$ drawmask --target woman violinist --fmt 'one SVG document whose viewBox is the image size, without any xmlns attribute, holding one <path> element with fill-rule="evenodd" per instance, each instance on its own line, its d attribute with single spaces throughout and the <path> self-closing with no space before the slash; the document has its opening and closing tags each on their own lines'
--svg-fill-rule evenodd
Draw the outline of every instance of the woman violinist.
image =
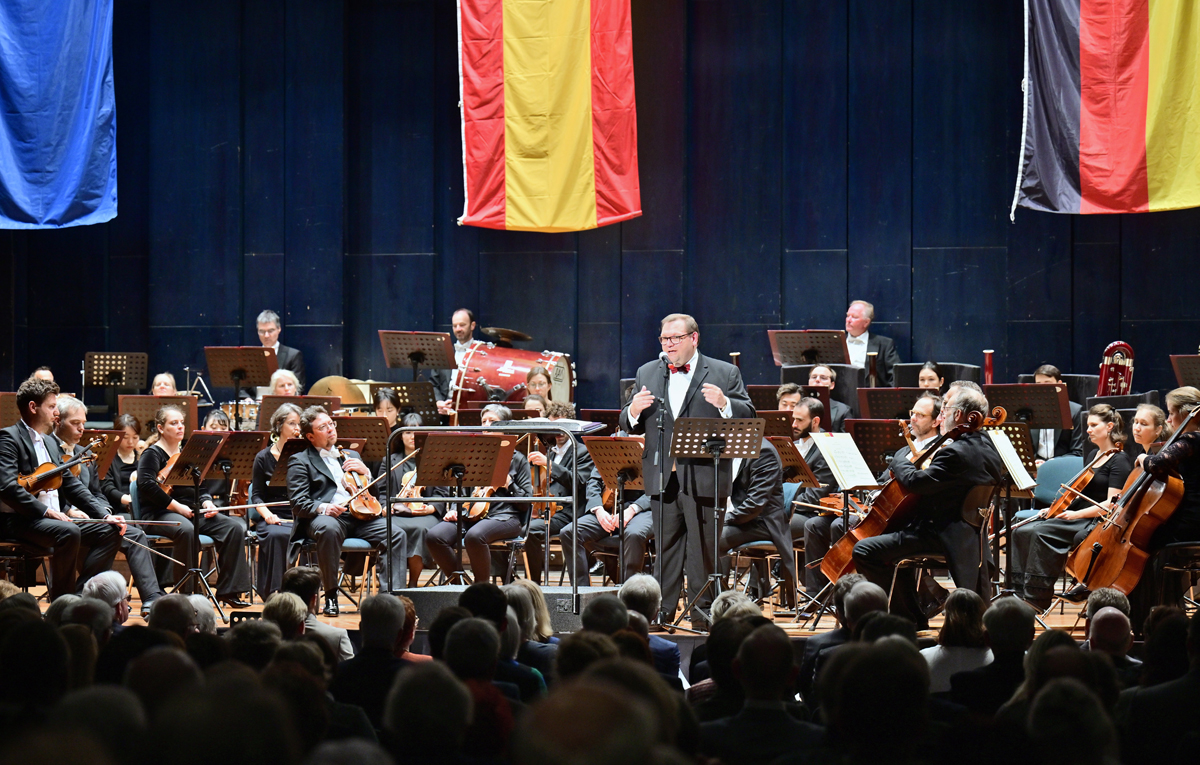
<svg viewBox="0 0 1200 765">
<path fill-rule="evenodd" d="M 288 544 L 293 527 L 290 505 L 266 507 L 266 503 L 286 502 L 289 498 L 286 485 L 268 486 L 286 442 L 300 437 L 300 408 L 294 404 L 284 403 L 270 417 L 270 445 L 256 455 L 253 466 L 249 503 L 256 506 L 249 509 L 248 516 L 258 538 L 257 589 L 264 601 L 281 587 L 282 577 L 287 568 Z"/>
<path fill-rule="evenodd" d="M 1087 435 L 1101 454 L 1090 467 L 1092 477 L 1081 492 L 1087 499 L 1076 496 L 1074 500 L 1060 498 L 1060 502 L 1069 502 L 1065 511 L 1027 524 L 1013 531 L 1011 553 L 1012 583 L 1017 595 L 1044 612 L 1052 603 L 1055 583 L 1063 572 L 1069 552 L 1083 539 L 1098 521 L 1101 511 L 1094 503 L 1108 505 L 1121 491 L 1132 469 L 1128 456 L 1120 450 L 1126 439 L 1122 416 L 1109 404 L 1098 404 L 1089 410 L 1087 421 Z"/>
<path fill-rule="evenodd" d="M 191 547 L 194 536 L 193 522 L 197 522 L 201 532 L 213 538 L 220 566 L 216 590 L 218 600 L 232 607 L 247 607 L 249 603 L 241 599 L 241 594 L 250 591 L 249 571 L 244 552 L 245 530 L 240 521 L 220 513 L 211 498 L 202 492 L 199 498 L 200 517 L 196 518 L 192 508 L 197 500 L 193 486 L 172 486 L 169 494 L 159 479 L 169 460 L 179 454 L 184 438 L 184 414 L 180 408 L 170 405 L 159 408 L 153 423 L 159 440 L 146 448 L 138 461 L 137 480 L 139 503 L 143 513 L 155 519 L 179 522 L 179 526 L 164 526 L 160 532 L 174 541 L 173 556 L 180 560 L 192 562 Z M 176 567 L 176 582 L 183 573 L 183 568 Z"/>
</svg>

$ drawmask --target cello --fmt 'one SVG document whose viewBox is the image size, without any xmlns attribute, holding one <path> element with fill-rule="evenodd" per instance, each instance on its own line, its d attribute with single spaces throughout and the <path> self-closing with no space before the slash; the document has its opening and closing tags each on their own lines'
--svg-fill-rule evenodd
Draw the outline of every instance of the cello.
<svg viewBox="0 0 1200 765">
<path fill-rule="evenodd" d="M 1185 485 L 1180 477 L 1172 474 L 1160 480 L 1136 465 L 1112 510 L 1069 555 L 1065 569 L 1089 590 L 1110 587 L 1128 595 L 1138 583 L 1151 553 L 1150 544 L 1153 534 L 1174 512 L 1182 500 Z M 1199 406 L 1191 411 L 1163 448 L 1171 446 L 1200 410 Z"/>
<path fill-rule="evenodd" d="M 821 561 L 821 571 L 831 582 L 835 582 L 843 575 L 852 571 L 854 566 L 852 555 L 853 548 L 858 541 L 891 532 L 905 525 L 910 519 L 917 507 L 920 496 L 901 485 L 893 476 L 882 487 L 872 502 L 866 515 L 856 527 L 849 529 L 829 550 Z M 984 424 L 985 416 L 982 412 L 968 412 L 962 422 L 936 439 L 913 462 L 919 465 L 946 442 L 976 430 Z"/>
</svg>

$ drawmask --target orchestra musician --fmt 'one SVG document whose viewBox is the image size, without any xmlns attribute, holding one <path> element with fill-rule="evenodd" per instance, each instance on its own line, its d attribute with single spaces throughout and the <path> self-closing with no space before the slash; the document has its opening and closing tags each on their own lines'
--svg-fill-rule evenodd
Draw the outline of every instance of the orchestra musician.
<svg viewBox="0 0 1200 765">
<path fill-rule="evenodd" d="M 848 306 L 845 321 L 847 347 L 852 365 L 861 368 L 867 368 L 868 353 L 873 352 L 877 354 L 877 373 L 882 387 L 890 387 L 894 386 L 893 366 L 901 361 L 892 339 L 868 331 L 874 317 L 874 306 L 865 300 L 855 300 Z"/>
<path fill-rule="evenodd" d="M 583 586 L 590 586 L 588 554 L 601 550 L 620 552 L 620 526 L 624 524 L 625 553 L 623 561 L 615 561 L 606 556 L 603 560 L 609 577 L 614 581 L 626 581 L 629 577 L 641 572 L 650 540 L 653 536 L 652 515 L 650 511 L 650 496 L 638 490 L 626 489 L 625 494 L 626 505 L 623 512 L 609 511 L 603 505 L 604 482 L 597 470 L 589 481 L 585 509 L 578 520 L 573 520 L 560 530 L 559 536 L 565 559 L 573 549 L 578 550 L 573 568 L 569 561 L 564 562 L 569 580 L 573 582 L 575 569 L 580 572 L 580 581 Z M 573 537 L 577 532 L 579 537 L 577 548 Z"/>
<path fill-rule="evenodd" d="M 1042 519 L 1028 523 L 1012 531 L 1010 567 L 1013 587 L 1017 595 L 1044 612 L 1051 605 L 1056 581 L 1062 574 L 1069 552 L 1083 540 L 1098 521 L 1101 511 L 1093 502 L 1110 507 L 1113 499 L 1119 495 L 1132 469 L 1131 461 L 1125 451 L 1118 451 L 1092 465 L 1092 477 L 1082 492 L 1091 502 L 1077 496 L 1063 513 L 1048 519 L 1042 510 Z M 1090 408 L 1087 419 L 1087 435 L 1101 453 L 1121 449 L 1126 440 L 1123 417 L 1109 404 L 1099 404 Z"/>
<path fill-rule="evenodd" d="M 288 493 L 295 519 L 291 539 L 293 550 L 297 551 L 302 539 L 314 539 L 325 596 L 324 614 L 331 617 L 339 614 L 337 599 L 338 575 L 342 544 L 347 537 L 359 538 L 380 549 L 379 563 L 380 581 L 390 583 L 391 590 L 404 588 L 407 542 L 401 529 L 394 527 L 389 541 L 385 517 L 380 516 L 367 519 L 355 518 L 348 506 L 355 491 L 348 474 L 352 472 L 370 481 L 371 473 L 356 452 L 346 449 L 344 459 L 337 449 L 337 426 L 324 406 L 312 406 L 301 412 L 299 433 L 310 442 L 307 448 L 291 457 L 288 467 Z"/>
<path fill-rule="evenodd" d="M 288 546 L 292 531 L 291 521 L 293 516 L 290 505 L 264 506 L 268 503 L 284 502 L 288 500 L 287 486 L 273 486 L 268 483 L 275 471 L 284 446 L 288 440 L 300 437 L 300 409 L 296 404 L 284 403 L 272 415 L 269 422 L 270 444 L 256 455 L 253 464 L 249 503 L 253 506 L 246 513 L 258 538 L 257 573 L 257 591 L 264 601 L 273 593 L 280 590 L 288 562 Z"/>
<path fill-rule="evenodd" d="M 1158 449 L 1155 445 L 1164 441 L 1169 437 L 1170 433 L 1166 423 L 1166 415 L 1161 408 L 1153 404 L 1143 403 L 1138 406 L 1131 424 L 1132 442 L 1126 445 L 1126 451 L 1132 461 L 1143 453 L 1156 453 Z"/>
<path fill-rule="evenodd" d="M 916 579 L 911 569 L 895 571 L 894 566 L 901 559 L 920 554 L 944 554 L 956 586 L 969 588 L 990 596 L 990 577 L 981 562 L 979 532 L 961 516 L 962 506 L 974 487 L 997 484 L 1003 477 L 1004 468 L 999 454 L 985 434 L 975 431 L 961 436 L 938 450 L 925 469 L 919 469 L 904 455 L 894 456 L 890 464 L 892 474 L 900 487 L 918 497 L 916 509 L 911 520 L 898 531 L 860 540 L 854 545 L 853 558 L 858 571 L 885 590 L 893 592 L 891 610 L 912 620 L 922 630 L 929 622 L 917 603 Z M 948 433 L 974 412 L 986 417 L 989 405 L 983 394 L 967 386 L 954 384 L 945 395 L 939 421 L 941 432 Z"/>
<path fill-rule="evenodd" d="M 938 392 L 940 394 L 945 384 L 944 375 L 939 365 L 933 361 L 926 361 L 921 367 L 918 372 L 918 387 Z"/>
<path fill-rule="evenodd" d="M 802 387 L 795 383 L 785 383 L 780 385 L 776 392 L 777 408 L 780 411 L 793 411 L 803 397 Z"/>
<path fill-rule="evenodd" d="M 121 538 L 119 550 L 123 553 L 142 602 L 142 613 L 147 615 L 153 602 L 164 594 L 157 577 L 151 552 L 147 548 L 149 542 L 144 531 L 136 526 L 128 526 Z M 58 400 L 58 423 L 55 432 L 64 455 L 78 456 L 84 453 L 84 446 L 80 443 L 85 427 L 87 416 L 86 406 L 77 398 L 62 395 Z M 79 481 L 92 496 L 104 502 L 105 497 L 94 464 L 89 463 L 80 465 Z M 114 515 L 126 508 L 122 506 L 105 508 Z M 108 471 L 118 469 L 117 461 L 115 457 Z M 127 434 L 122 437 L 123 444 L 130 439 Z M 136 445 L 136 431 L 133 440 Z M 69 501 L 63 506 L 70 507 Z"/>
<path fill-rule="evenodd" d="M 106 504 L 88 492 L 85 486 L 69 471 L 62 474 L 60 488 L 32 494 L 20 485 L 19 477 L 32 475 L 40 466 L 49 463 L 57 465 L 63 462 L 57 439 L 50 435 L 57 411 L 58 385 L 52 381 L 30 378 L 18 386 L 17 401 L 20 421 L 0 431 L 0 533 L 5 537 L 50 550 L 51 575 L 49 585 L 50 599 L 77 591 L 77 561 L 81 546 L 89 549 L 79 571 L 79 586 L 95 575 L 110 568 L 125 530 L 124 519 L 113 515 Z M 113 522 L 76 524 L 71 518 L 90 518 Z M 76 508 L 68 512 L 63 509 L 68 503 Z"/>
<path fill-rule="evenodd" d="M 634 394 L 621 413 L 620 421 L 627 433 L 645 435 L 654 429 L 660 406 L 666 403 L 663 420 L 663 448 L 669 448 L 674 420 L 684 417 L 723 418 L 748 418 L 756 414 L 737 367 L 698 353 L 699 331 L 695 318 L 684 314 L 669 314 L 660 323 L 659 342 L 664 351 L 657 360 L 646 363 L 635 374 Z M 671 621 L 676 610 L 686 564 L 689 602 L 695 597 L 717 565 L 711 512 L 716 494 L 710 459 L 686 459 L 672 465 L 668 454 L 659 454 L 659 438 L 649 434 L 643 456 L 643 476 L 648 494 L 661 494 L 662 512 L 659 545 L 662 581 L 664 621 Z M 731 460 L 720 460 L 719 474 L 721 485 L 729 486 Z M 666 465 L 668 474 L 665 486 L 660 486 L 659 461 Z M 707 591 L 696 607 L 705 610 L 712 600 Z M 702 612 L 693 612 L 693 620 L 707 618 Z"/>
<path fill-rule="evenodd" d="M 114 513 L 123 514 L 132 513 L 132 500 L 130 484 L 136 480 L 137 463 L 140 455 L 140 440 L 141 424 L 134 415 L 125 414 L 117 416 L 113 428 L 122 432 L 117 452 L 101 484 L 101 488 Z"/>
<path fill-rule="evenodd" d="M 474 335 L 476 327 L 475 315 L 470 309 L 460 308 L 453 312 L 451 319 L 451 329 L 454 340 L 453 344 L 456 364 L 461 367 Z M 451 386 L 455 370 L 437 369 L 430 372 L 430 380 L 434 387 L 439 410 L 447 414 L 453 404 L 453 393 Z"/>
<path fill-rule="evenodd" d="M 269 381 L 269 387 L 270 395 L 283 396 L 300 396 L 301 387 L 298 376 L 291 370 L 282 368 L 276 370 L 272 375 Z"/>
<path fill-rule="evenodd" d="M 54 376 L 52 370 L 47 366 L 40 366 L 34 370 L 30 376 L 33 379 L 37 379 L 51 382 L 55 382 Z"/>
<path fill-rule="evenodd" d="M 160 396 L 173 396 L 180 395 L 177 389 L 175 379 L 172 373 L 168 372 L 163 372 L 158 374 L 152 379 L 151 388 L 151 395 Z"/>
<path fill-rule="evenodd" d="M 727 555 L 732 550 L 744 544 L 757 541 L 770 541 L 780 554 L 780 563 L 784 575 L 780 584 L 779 601 L 785 610 L 794 608 L 796 595 L 795 556 L 791 554 L 792 538 L 788 525 L 788 512 L 783 502 L 782 465 L 780 457 L 774 445 L 764 438 L 759 456 L 749 460 L 735 458 L 732 465 L 733 481 L 720 538 L 720 555 Z M 755 566 L 761 594 L 766 594 L 762 584 L 768 581 L 765 561 L 759 560 Z"/>
<path fill-rule="evenodd" d="M 408 503 L 397 502 L 392 505 L 393 515 L 393 529 L 399 528 L 406 536 L 408 555 L 407 567 L 409 588 L 418 587 L 420 574 L 426 565 L 433 566 L 434 562 L 426 540 L 427 533 L 441 521 L 439 513 L 446 510 L 441 502 L 420 502 L 421 498 L 441 498 L 450 495 L 439 487 L 418 487 L 417 501 L 410 504 L 423 505 L 433 508 L 434 512 L 422 515 L 412 513 Z M 384 469 L 395 469 L 392 483 L 393 491 L 399 491 L 405 484 L 415 480 L 417 459 L 403 461 L 416 451 L 416 433 L 409 431 L 401 434 L 399 450 L 384 462 Z M 421 427 L 424 423 L 423 418 L 417 412 L 404 415 L 395 427 Z M 378 485 L 380 502 L 386 502 L 387 481 L 381 481 Z"/>
<path fill-rule="evenodd" d="M 1035 464 L 1039 465 L 1047 459 L 1065 455 L 1083 456 L 1085 433 L 1082 406 L 1072 401 L 1068 401 L 1073 427 L 1070 431 L 1059 429 L 1031 429 L 1030 436 L 1035 455 Z M 1039 384 L 1063 383 L 1062 376 L 1058 368 L 1047 363 L 1037 368 L 1034 373 L 1034 383 Z"/>
<path fill-rule="evenodd" d="M 549 373 L 543 366 L 534 366 L 527 372 L 526 379 L 526 390 L 528 394 L 541 396 L 548 401 L 552 401 L 551 392 L 551 382 Z"/>
<path fill-rule="evenodd" d="M 180 526 L 163 526 L 160 533 L 174 540 L 173 557 L 186 562 L 195 561 L 191 549 L 195 533 L 193 523 L 198 524 L 200 532 L 213 539 L 219 565 L 216 593 L 217 600 L 234 608 L 246 607 L 251 604 L 240 597 L 250 590 L 249 568 L 245 556 L 245 528 L 240 521 L 221 513 L 203 484 L 198 499 L 194 486 L 180 485 L 171 487 L 171 493 L 167 493 L 159 482 L 159 475 L 171 458 L 180 452 L 184 439 L 184 412 L 173 404 L 159 408 L 154 419 L 154 426 L 158 439 L 154 444 L 146 447 L 139 459 L 137 474 L 138 498 L 143 514 L 158 520 L 178 522 Z M 176 582 L 183 573 L 183 567 L 175 567 Z M 199 505 L 199 517 L 192 509 L 193 505 Z"/>
<path fill-rule="evenodd" d="M 832 394 L 837 378 L 837 372 L 828 366 L 818 364 L 810 370 L 808 385 L 816 387 L 827 387 Z M 829 417 L 827 423 L 831 432 L 844 432 L 844 422 L 849 417 L 850 409 L 846 404 L 831 397 L 829 401 L 830 405 Z"/>
<path fill-rule="evenodd" d="M 400 415 L 400 398 L 394 389 L 389 387 L 377 388 L 374 395 L 374 411 L 376 416 L 385 418 L 390 432 L 399 427 L 398 422 Z"/>
<path fill-rule="evenodd" d="M 602 482 L 592 478 L 598 474 L 586 446 L 581 443 L 577 445 L 568 435 L 558 433 L 547 454 L 531 448 L 528 458 L 532 476 L 535 468 L 550 471 L 546 488 L 549 496 L 572 497 L 572 463 L 576 468 L 578 482 L 576 495 L 586 508 L 600 504 Z M 540 581 L 543 572 L 544 558 L 542 541 L 546 534 L 546 519 L 536 518 L 530 521 L 526 537 L 527 576 L 533 581 Z M 550 538 L 561 535 L 562 528 L 573 521 L 576 514 L 572 505 L 561 505 L 550 520 Z M 545 416 L 551 421 L 575 418 L 575 409 L 572 403 L 551 401 Z M 595 496 L 588 496 L 591 491 Z M 539 478 L 539 482 L 547 480 Z"/>
<path fill-rule="evenodd" d="M 535 394 L 530 394 L 523 399 L 522 408 L 535 411 L 539 417 L 546 417 L 546 408 L 549 402 L 545 397 Z"/>
<path fill-rule="evenodd" d="M 264 348 L 273 348 L 276 354 L 278 368 L 293 372 L 296 378 L 297 391 L 303 391 L 305 382 L 305 367 L 302 353 L 298 349 L 280 344 L 281 322 L 278 314 L 270 310 L 264 310 L 258 316 L 256 320 L 258 338 Z"/>
<path fill-rule="evenodd" d="M 839 490 L 836 478 L 824 457 L 815 445 L 812 434 L 822 432 L 821 424 L 824 416 L 824 406 L 820 400 L 806 396 L 793 410 L 792 429 L 793 440 L 798 451 L 821 485 L 817 487 L 800 488 L 799 482 L 783 485 L 784 498 L 792 509 L 789 523 L 791 539 L 805 539 L 806 568 L 803 573 L 806 592 L 815 596 L 827 582 L 818 565 L 806 566 L 810 562 L 814 562 L 823 556 L 830 546 L 830 530 L 835 521 L 833 514 L 814 510 L 810 505 L 818 505 L 821 499 Z M 789 504 L 794 500 L 809 506 Z M 844 530 L 845 523 L 839 527 Z"/>
</svg>

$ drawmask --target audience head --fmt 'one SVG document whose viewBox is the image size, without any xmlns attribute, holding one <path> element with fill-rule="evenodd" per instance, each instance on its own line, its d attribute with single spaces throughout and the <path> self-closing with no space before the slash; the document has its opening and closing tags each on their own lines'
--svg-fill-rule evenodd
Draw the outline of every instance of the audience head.
<svg viewBox="0 0 1200 765">
<path fill-rule="evenodd" d="M 197 594 L 192 594 L 187 597 L 192 604 L 195 610 L 197 623 L 197 632 L 214 635 L 216 634 L 216 615 L 212 603 L 207 597 Z"/>
<path fill-rule="evenodd" d="M 435 617 L 429 628 L 428 635 L 430 654 L 434 659 L 443 659 L 446 638 L 450 630 L 459 622 L 472 616 L 471 612 L 460 606 L 451 606 L 442 609 Z"/>
<path fill-rule="evenodd" d="M 623 583 L 618 592 L 618 596 L 630 612 L 637 612 L 643 616 L 649 621 L 653 621 L 657 616 L 661 608 L 662 594 L 660 585 L 654 577 L 646 574 L 635 574 Z"/>
<path fill-rule="evenodd" d="M 525 578 L 513 580 L 513 584 L 528 590 L 534 610 L 536 627 L 535 632 L 537 641 L 547 641 L 554 633 L 549 611 L 543 592 L 536 582 Z"/>
<path fill-rule="evenodd" d="M 609 636 L 617 647 L 620 657 L 651 665 L 653 664 L 653 657 L 649 647 L 648 636 L 644 636 L 629 628 L 624 628 L 613 633 Z"/>
<path fill-rule="evenodd" d="M 321 580 L 319 571 L 316 567 L 304 566 L 298 566 L 285 571 L 281 583 L 281 592 L 289 592 L 298 596 L 306 605 L 310 613 L 316 613 L 321 589 Z"/>
<path fill-rule="evenodd" d="M 160 715 L 165 705 L 173 699 L 181 697 L 195 691 L 203 685 L 203 676 L 198 666 L 186 653 L 175 648 L 158 647 L 150 649 L 130 662 L 124 676 L 124 685 L 136 694 L 142 702 L 145 710 L 152 720 Z"/>
<path fill-rule="evenodd" d="M 263 619 L 275 624 L 279 629 L 283 640 L 288 641 L 298 638 L 304 631 L 305 621 L 308 614 L 308 607 L 297 594 L 280 591 L 271 596 L 264 607 L 262 614 Z M 364 630 L 363 644 L 367 644 Z M 365 610 L 366 604 L 364 600 L 363 609 Z M 375 597 L 388 597 L 386 596 L 371 596 Z M 364 615 L 363 621 L 367 620 Z"/>
<path fill-rule="evenodd" d="M 198 632 L 188 635 L 185 641 L 185 649 L 187 653 L 203 671 L 214 665 L 230 659 L 230 645 L 224 638 L 217 635 L 214 628 L 213 632 Z"/>
<path fill-rule="evenodd" d="M 981 648 L 987 644 L 983 618 L 986 606 L 983 600 L 975 591 L 964 588 L 957 588 L 949 594 L 945 603 L 945 620 L 938 639 L 940 645 L 948 647 L 958 647 Z"/>
<path fill-rule="evenodd" d="M 609 635 L 628 626 L 629 614 L 627 607 L 617 596 L 606 594 L 592 599 L 584 609 L 581 615 L 582 629 Z"/>
<path fill-rule="evenodd" d="M 68 607 L 81 600 L 81 596 L 68 593 L 59 596 L 52 601 L 46 611 L 43 618 L 48 623 L 56 627 L 61 625 L 63 615 L 66 611 Z M 13 601 L 10 605 L 17 603 L 17 601 Z M 37 608 L 35 600 L 34 608 Z"/>
<path fill-rule="evenodd" d="M 96 683 L 121 684 L 129 663 L 135 658 L 153 647 L 177 647 L 180 643 L 178 636 L 139 625 L 129 625 L 111 638 L 98 655 L 95 676 Z"/>
<path fill-rule="evenodd" d="M 1063 665 L 1069 664 L 1077 668 L 1082 660 L 1078 644 L 1069 634 L 1062 630 L 1050 629 L 1043 632 L 1033 641 L 1024 657 L 1025 680 L 1019 690 L 1020 694 L 1029 700 L 1044 683 L 1050 677 L 1068 674 L 1062 670 Z M 1063 649 L 1067 653 L 1046 658 L 1057 649 Z"/>
<path fill-rule="evenodd" d="M 513 741 L 514 761 L 524 765 L 557 765 L 561 763 L 644 765 L 661 760 L 654 758 L 656 738 L 653 710 L 628 691 L 608 680 L 595 680 L 588 678 L 568 685 L 556 686 L 543 702 L 533 707 L 519 720 Z M 615 730 L 621 731 L 621 735 L 612 735 Z"/>
<path fill-rule="evenodd" d="M 832 601 L 835 614 L 841 624 L 846 624 L 845 609 L 845 600 L 846 596 L 854 586 L 858 583 L 866 580 L 865 576 L 856 572 L 843 575 L 833 586 Z"/>
<path fill-rule="evenodd" d="M 927 663 L 914 646 L 905 640 L 885 639 L 839 656 L 851 645 L 839 648 L 829 666 L 831 677 L 821 677 L 823 713 L 827 713 L 829 739 L 851 762 L 905 762 L 914 756 L 926 733 L 929 674 Z M 862 719 L 873 720 L 870 735 L 863 735 Z"/>
<path fill-rule="evenodd" d="M 414 761 L 457 754 L 462 749 L 466 731 L 471 724 L 474 712 L 473 698 L 468 688 L 442 662 L 423 662 L 397 674 L 388 696 L 382 720 L 383 726 L 410 753 Z"/>
<path fill-rule="evenodd" d="M 519 622 L 514 609 L 510 605 L 507 609 L 506 616 L 507 625 L 505 631 L 501 635 L 501 641 L 500 656 L 502 660 L 515 661 L 522 642 Z"/>
<path fill-rule="evenodd" d="M 1097 612 L 1088 623 L 1088 637 L 1090 649 L 1114 656 L 1124 656 L 1133 643 L 1133 636 L 1129 619 L 1125 614 L 1113 607 L 1104 607 Z"/>
<path fill-rule="evenodd" d="M 68 689 L 71 657 L 68 643 L 54 626 L 39 619 L 26 619 L 22 617 L 11 617 L 18 623 L 10 625 L 0 642 L 0 699 L 19 702 L 26 708 L 43 712 L 54 706 Z M 9 657 L 21 657 L 16 662 Z"/>
<path fill-rule="evenodd" d="M 444 661 L 461 680 L 482 680 L 489 681 L 493 678 L 500 655 L 500 635 L 491 621 L 483 618 L 473 617 L 461 620 L 450 629 L 446 637 L 444 649 Z"/>
<path fill-rule="evenodd" d="M 1189 669 L 1187 642 L 1189 622 L 1183 611 L 1177 607 L 1159 606 L 1152 610 L 1146 621 L 1144 629 L 1145 641 L 1143 651 L 1143 673 L 1141 681 L 1142 686 L 1152 686 L 1182 677 Z"/>
<path fill-rule="evenodd" d="M 873 643 L 884 638 L 895 636 L 903 639 L 915 646 L 917 645 L 917 633 L 915 624 L 911 620 L 899 615 L 880 611 L 871 613 L 868 618 L 864 618 L 857 623 L 854 632 L 854 639 L 860 642 Z"/>
<path fill-rule="evenodd" d="M 152 605 L 147 623 L 150 628 L 162 630 L 176 634 L 182 639 L 192 632 L 197 631 L 198 621 L 196 609 L 186 595 L 175 593 L 158 598 Z"/>
<path fill-rule="evenodd" d="M 753 600 L 744 594 L 735 590 L 726 590 L 714 598 L 710 611 L 714 624 L 724 619 L 749 617 L 762 615 L 762 611 Z"/>
<path fill-rule="evenodd" d="M 628 629 L 634 632 L 649 641 L 649 635 L 650 623 L 644 615 L 635 611 L 629 611 L 629 624 Z"/>
<path fill-rule="evenodd" d="M 360 637 L 363 648 L 379 648 L 393 651 L 398 648 L 404 635 L 405 621 L 405 609 L 403 603 L 395 596 L 387 593 L 366 597 L 360 605 Z"/>
<path fill-rule="evenodd" d="M 782 629 L 774 625 L 765 625 L 757 628 L 742 641 L 732 664 L 733 673 L 740 682 L 746 699 L 768 701 L 782 701 L 792 692 L 798 671 L 791 641 Z"/>
<path fill-rule="evenodd" d="M 275 623 L 259 619 L 245 620 L 231 628 L 226 634 L 230 649 L 230 657 L 234 660 L 239 661 L 254 670 L 260 672 L 266 667 L 282 642 L 281 631 Z"/>
<path fill-rule="evenodd" d="M 559 644 L 555 657 L 555 670 L 559 679 L 565 681 L 582 674 L 589 666 L 602 659 L 618 657 L 619 652 L 615 643 L 608 636 L 597 632 L 579 631 L 564 637 Z"/>
<path fill-rule="evenodd" d="M 61 622 L 63 626 L 70 625 L 81 625 L 87 627 L 91 632 L 98 646 L 104 646 L 111 634 L 115 616 L 113 608 L 103 601 L 96 598 L 84 597 L 70 604 L 63 613 Z"/>
<path fill-rule="evenodd" d="M 862 580 L 854 584 L 846 594 L 844 598 L 843 614 L 845 623 L 852 630 L 866 614 L 877 611 L 886 611 L 888 606 L 887 594 L 880 586 L 866 580 Z"/>
<path fill-rule="evenodd" d="M 536 616 L 530 596 L 529 591 L 515 584 L 509 584 L 502 587 L 508 605 L 516 614 L 520 631 L 520 637 L 522 641 L 536 640 Z"/>
<path fill-rule="evenodd" d="M 990 606 L 984 614 L 983 618 L 988 644 L 994 654 L 1017 653 L 1023 654 L 1032 644 L 1034 635 L 1034 611 L 1030 606 L 1015 598 L 1002 598 Z"/>
<path fill-rule="evenodd" d="M 130 742 L 138 740 L 145 734 L 148 724 L 145 711 L 139 698 L 129 689 L 115 685 L 94 685 L 89 687 L 75 690 L 64 696 L 50 716 L 60 730 L 85 732 L 94 738 L 113 762 L 129 761 Z"/>
<path fill-rule="evenodd" d="M 1113 607 L 1129 618 L 1131 611 L 1130 603 L 1126 595 L 1113 588 L 1100 588 L 1091 592 L 1088 597 L 1085 609 L 1086 619 L 1091 620 L 1097 612 L 1106 607 Z"/>
<path fill-rule="evenodd" d="M 1043 762 L 1062 763 L 1095 763 L 1116 760 L 1118 753 L 1116 731 L 1100 699 L 1085 684 L 1074 678 L 1058 678 L 1048 682 L 1032 700 L 1027 721 L 1027 728 L 1034 751 L 1038 752 Z"/>
<path fill-rule="evenodd" d="M 458 605 L 468 610 L 473 616 L 489 620 L 498 631 L 502 631 L 506 628 L 507 622 L 506 616 L 507 600 L 503 592 L 498 586 L 488 582 L 478 582 L 467 587 L 459 597 Z"/>
<path fill-rule="evenodd" d="M 743 641 L 758 627 L 747 618 L 730 618 L 714 622 L 706 641 L 707 657 L 712 678 L 720 690 L 740 692 L 740 685 L 733 671 L 733 662 Z"/>
<path fill-rule="evenodd" d="M 100 573 L 85 582 L 81 591 L 83 596 L 98 599 L 110 606 L 114 612 L 114 623 L 123 624 L 129 616 L 129 603 L 127 595 L 127 584 L 125 579 L 118 571 L 109 570 Z"/>
<path fill-rule="evenodd" d="M 680 712 L 681 708 L 676 696 L 663 679 L 648 662 L 632 661 L 626 658 L 601 660 L 589 668 L 576 683 L 581 684 L 604 682 L 623 690 L 645 705 L 650 712 L 659 743 L 668 746 L 677 743 L 682 724 Z"/>
</svg>

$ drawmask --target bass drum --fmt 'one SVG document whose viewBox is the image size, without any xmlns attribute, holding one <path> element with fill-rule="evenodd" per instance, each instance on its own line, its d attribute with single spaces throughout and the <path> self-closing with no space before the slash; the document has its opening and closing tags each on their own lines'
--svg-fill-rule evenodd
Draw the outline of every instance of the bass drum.
<svg viewBox="0 0 1200 765">
<path fill-rule="evenodd" d="M 574 365 L 567 354 L 549 351 L 537 352 L 514 348 L 497 347 L 493 344 L 474 341 L 464 358 L 463 366 L 455 373 L 454 384 L 463 388 L 459 402 L 494 400 L 519 403 L 526 397 L 526 376 L 530 369 L 540 366 L 547 370 L 551 379 L 551 400 L 573 402 L 575 384 Z M 489 396 L 489 390 L 497 390 L 497 395 Z"/>
</svg>

